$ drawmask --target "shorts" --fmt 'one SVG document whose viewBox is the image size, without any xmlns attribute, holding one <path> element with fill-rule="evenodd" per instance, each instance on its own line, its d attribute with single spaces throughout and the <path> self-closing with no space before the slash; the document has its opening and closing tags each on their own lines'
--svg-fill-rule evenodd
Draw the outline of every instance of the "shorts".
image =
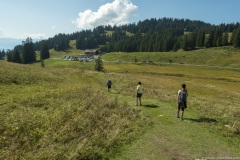
<svg viewBox="0 0 240 160">
<path fill-rule="evenodd" d="M 142 93 L 137 93 L 137 98 L 141 98 L 142 97 Z"/>
<path fill-rule="evenodd" d="M 184 109 L 188 108 L 187 107 L 187 103 L 185 102 L 179 102 L 178 104 L 178 108 L 179 110 L 184 111 Z"/>
<path fill-rule="evenodd" d="M 108 88 L 111 88 L 111 85 L 108 85 Z"/>
</svg>

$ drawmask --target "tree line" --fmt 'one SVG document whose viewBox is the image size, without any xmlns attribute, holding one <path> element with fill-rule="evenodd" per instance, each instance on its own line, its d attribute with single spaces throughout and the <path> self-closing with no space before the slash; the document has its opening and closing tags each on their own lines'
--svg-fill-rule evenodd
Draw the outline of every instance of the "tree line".
<svg viewBox="0 0 240 160">
<path fill-rule="evenodd" d="M 3 59 L 4 59 L 5 55 L 6 54 L 4 50 L 0 51 L 0 60 Z"/>
<path fill-rule="evenodd" d="M 8 62 L 12 62 L 26 64 L 32 63 L 36 62 L 36 50 L 34 47 L 34 43 L 33 43 L 31 38 L 29 37 L 26 39 L 27 40 L 22 42 L 22 45 L 18 45 L 14 47 L 14 49 L 7 52 L 7 60 Z M 48 45 L 47 41 L 43 41 L 41 42 L 40 53 L 40 59 L 46 59 L 50 57 L 48 46 Z"/>
<path fill-rule="evenodd" d="M 7 52 L 7 58 L 9 62 L 25 63 L 31 63 L 36 61 L 36 55 L 35 51 L 40 51 L 40 56 L 42 60 L 50 57 L 49 53 L 49 49 L 53 49 L 57 51 L 61 51 L 69 49 L 69 44 L 70 40 L 76 40 L 76 48 L 80 50 L 91 49 L 98 49 L 103 52 L 160 52 L 177 51 L 178 49 L 182 49 L 186 51 L 204 47 L 211 47 L 232 46 L 238 48 L 240 47 L 240 24 L 237 23 L 214 25 L 200 21 L 185 19 L 162 18 L 160 19 L 153 18 L 135 23 L 118 26 L 112 26 L 108 25 L 104 26 L 98 26 L 91 30 L 84 30 L 72 33 L 73 34 L 59 34 L 45 40 L 33 43 L 31 38 L 27 38 L 22 45 L 15 46 L 14 50 Z"/>
<path fill-rule="evenodd" d="M 186 19 L 180 19 L 165 18 L 161 19 L 152 19 L 138 22 L 137 24 L 129 24 L 117 27 L 118 26 L 101 26 L 97 27 L 92 30 L 87 30 L 75 33 L 72 37 L 76 38 L 76 48 L 78 49 L 95 48 L 99 48 L 101 51 L 110 52 L 160 52 L 177 51 L 178 49 L 182 49 L 186 51 L 195 49 L 201 47 L 211 47 L 232 46 L 238 48 L 240 47 L 240 27 L 239 23 L 213 25 L 199 21 L 193 21 Z M 105 32 L 107 31 L 112 33 L 110 34 Z"/>
</svg>

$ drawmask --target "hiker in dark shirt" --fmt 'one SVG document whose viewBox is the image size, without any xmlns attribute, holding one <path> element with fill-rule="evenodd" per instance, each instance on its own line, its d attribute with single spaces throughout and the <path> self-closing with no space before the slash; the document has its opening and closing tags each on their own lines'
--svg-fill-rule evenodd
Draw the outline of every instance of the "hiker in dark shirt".
<svg viewBox="0 0 240 160">
<path fill-rule="evenodd" d="M 112 83 L 110 79 L 107 81 L 108 92 L 110 92 L 111 87 Z"/>
<path fill-rule="evenodd" d="M 181 120 L 183 120 L 184 111 L 187 107 L 187 102 L 188 92 L 186 88 L 186 84 L 182 84 L 182 89 L 178 91 L 177 102 L 178 105 L 177 118 L 181 118 Z M 179 115 L 180 109 L 181 111 L 181 117 Z"/>
</svg>

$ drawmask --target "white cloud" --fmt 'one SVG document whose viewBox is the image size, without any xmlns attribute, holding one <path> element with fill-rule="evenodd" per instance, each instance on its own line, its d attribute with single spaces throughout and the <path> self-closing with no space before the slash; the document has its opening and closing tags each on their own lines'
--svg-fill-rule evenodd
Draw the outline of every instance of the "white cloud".
<svg viewBox="0 0 240 160">
<path fill-rule="evenodd" d="M 130 2 L 130 0 L 115 0 L 111 3 L 108 3 L 99 7 L 98 11 L 96 12 L 90 11 L 92 10 L 87 10 L 79 13 L 79 17 L 74 20 L 73 23 L 76 24 L 77 27 L 83 29 L 91 29 L 100 25 L 120 25 L 125 24 L 129 21 L 127 21 L 133 14 L 138 7 Z"/>
</svg>

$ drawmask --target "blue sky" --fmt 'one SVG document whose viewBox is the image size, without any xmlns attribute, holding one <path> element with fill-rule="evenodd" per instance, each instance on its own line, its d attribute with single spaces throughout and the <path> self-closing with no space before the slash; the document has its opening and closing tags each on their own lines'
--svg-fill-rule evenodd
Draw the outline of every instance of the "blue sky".
<svg viewBox="0 0 240 160">
<path fill-rule="evenodd" d="M 200 20 L 211 24 L 230 23 L 240 22 L 240 12 L 239 8 L 240 4 L 240 0 L 162 0 L 86 0 L 0 0 L 0 38 L 9 38 L 26 39 L 27 37 L 36 38 L 48 38 L 60 33 L 71 33 L 85 29 L 90 29 L 99 25 L 113 24 L 118 25 L 120 24 L 137 22 L 143 20 L 153 18 L 161 18 L 165 17 L 190 19 L 193 20 Z"/>
</svg>

